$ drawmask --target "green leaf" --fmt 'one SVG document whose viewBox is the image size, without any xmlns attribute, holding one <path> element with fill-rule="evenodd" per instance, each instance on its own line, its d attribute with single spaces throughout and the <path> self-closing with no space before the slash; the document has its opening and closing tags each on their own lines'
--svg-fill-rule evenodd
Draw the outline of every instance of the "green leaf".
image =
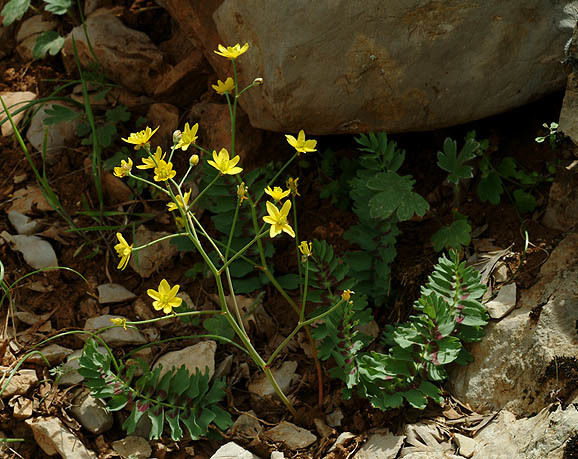
<svg viewBox="0 0 578 459">
<path fill-rule="evenodd" d="M 424 409 L 427 405 L 427 399 L 422 392 L 417 390 L 413 389 L 406 392 L 400 393 L 406 398 L 410 405 L 418 409 Z"/>
<path fill-rule="evenodd" d="M 231 415 L 226 411 L 218 406 L 212 406 L 211 409 L 215 416 L 213 423 L 220 429 L 224 431 L 228 429 L 229 427 L 233 425 L 233 421 Z"/>
<path fill-rule="evenodd" d="M 513 192 L 513 195 L 516 207 L 520 213 L 532 212 L 536 209 L 536 200 L 533 195 L 520 189 L 518 189 Z"/>
<path fill-rule="evenodd" d="M 440 365 L 444 365 L 448 364 L 454 361 L 458 356 L 462 347 L 460 340 L 456 337 L 448 336 L 437 341 L 438 346 L 437 359 Z"/>
<path fill-rule="evenodd" d="M 471 239 L 471 227 L 466 219 L 462 219 L 460 218 L 452 223 L 452 225 L 443 227 L 435 233 L 432 237 L 433 248 L 437 251 L 441 251 L 445 248 L 453 248 L 458 249 L 463 246 L 469 246 Z"/>
<path fill-rule="evenodd" d="M 479 183 L 477 188 L 478 196 L 482 202 L 489 202 L 494 205 L 498 205 L 500 201 L 500 197 L 503 192 L 503 188 L 502 181 L 499 175 L 494 172 L 490 172 L 487 176 L 482 178 Z"/>
<path fill-rule="evenodd" d="M 122 409 L 127 405 L 128 401 L 128 397 L 124 393 L 115 396 L 110 399 L 107 403 L 107 409 L 110 411 L 118 411 Z"/>
<path fill-rule="evenodd" d="M 47 53 L 53 56 L 59 53 L 65 41 L 64 37 L 60 36 L 57 32 L 53 30 L 49 30 L 42 33 L 37 39 L 33 49 L 33 59 L 40 59 L 45 57 Z"/>
<path fill-rule="evenodd" d="M 131 116 L 130 112 L 128 111 L 126 106 L 122 105 L 119 105 L 114 108 L 110 109 L 106 111 L 106 120 L 113 123 L 121 122 L 125 122 L 129 120 Z"/>
<path fill-rule="evenodd" d="M 446 138 L 443 146 L 443 152 L 439 150 L 437 155 L 438 161 L 438 166 L 449 173 L 447 180 L 452 183 L 458 184 L 461 179 L 465 179 L 473 177 L 473 170 L 471 166 L 464 164 L 477 156 L 475 154 L 479 147 L 479 143 L 471 138 L 467 139 L 459 155 L 457 153 L 457 142 L 449 138 Z"/>
<path fill-rule="evenodd" d="M 166 414 L 166 419 L 169 425 L 171 433 L 171 439 L 174 441 L 178 441 L 182 438 L 183 432 L 181 427 L 179 423 L 179 417 L 180 411 L 176 409 L 170 409 Z"/>
<path fill-rule="evenodd" d="M 164 412 L 164 408 L 161 406 L 154 406 L 148 408 L 148 415 L 151 422 L 151 430 L 149 435 L 149 439 L 159 439 L 162 435 L 164 424 L 165 417 Z"/>
<path fill-rule="evenodd" d="M 44 121 L 45 126 L 57 124 L 61 122 L 69 122 L 73 121 L 79 117 L 80 113 L 65 106 L 55 104 L 45 109 L 46 117 Z"/>
<path fill-rule="evenodd" d="M 222 336 L 226 338 L 231 339 L 235 336 L 235 333 L 228 322 L 224 316 L 216 316 L 205 320 L 203 323 L 204 328 L 210 333 L 215 335 Z"/>
<path fill-rule="evenodd" d="M 72 0 L 43 0 L 45 4 L 45 10 L 54 14 L 59 15 L 65 15 L 72 4 Z"/>
<path fill-rule="evenodd" d="M 30 0 L 9 0 L 4 6 L 0 14 L 3 18 L 3 25 L 8 26 L 17 20 L 20 20 L 29 8 L 30 4 Z"/>
<path fill-rule="evenodd" d="M 193 411 L 189 416 L 181 419 L 181 421 L 188 431 L 191 437 L 191 440 L 195 441 L 201 438 L 204 433 L 198 423 Z"/>
<path fill-rule="evenodd" d="M 443 397 L 439 388 L 435 385 L 428 381 L 422 380 L 418 389 L 421 392 L 435 401 L 440 404 L 443 402 Z"/>
</svg>

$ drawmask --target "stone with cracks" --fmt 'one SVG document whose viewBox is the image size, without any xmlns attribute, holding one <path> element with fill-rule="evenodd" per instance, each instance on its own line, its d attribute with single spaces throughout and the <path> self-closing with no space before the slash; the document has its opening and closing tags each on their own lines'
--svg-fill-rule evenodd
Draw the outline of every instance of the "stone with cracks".
<svg viewBox="0 0 578 459">
<path fill-rule="evenodd" d="M 13 120 L 16 125 L 21 121 L 27 110 L 20 111 L 19 113 L 14 113 L 18 110 L 24 107 L 28 103 L 36 99 L 38 97 L 34 93 L 27 91 L 22 91 L 20 92 L 0 92 L 0 96 L 8 109 L 8 113 L 12 116 Z M 11 136 L 14 132 L 11 124 L 2 105 L 0 103 L 0 123 L 4 122 L 1 126 L 1 132 L 2 136 Z"/>
<path fill-rule="evenodd" d="M 114 422 L 113 414 L 107 410 L 106 405 L 102 400 L 94 398 L 90 395 L 90 391 L 82 391 L 74 400 L 70 410 L 75 419 L 86 429 L 93 434 L 100 434 L 111 429 Z"/>
<path fill-rule="evenodd" d="M 178 369 L 183 365 L 193 374 L 198 368 L 201 373 L 205 373 L 207 366 L 209 369 L 209 375 L 211 379 L 213 375 L 215 367 L 215 354 L 217 346 L 216 342 L 211 340 L 207 340 L 185 348 L 181 350 L 167 353 L 160 357 L 154 365 L 153 370 L 162 364 L 162 369 L 159 377 L 161 377 L 169 370 L 174 367 Z"/>
<path fill-rule="evenodd" d="M 278 368 L 272 369 L 272 373 L 279 386 L 285 394 L 290 388 L 292 380 L 298 366 L 297 362 L 293 361 L 286 361 Z M 249 392 L 256 394 L 261 397 L 274 396 L 276 393 L 272 385 L 264 374 L 260 373 L 249 383 L 248 388 Z"/>
<path fill-rule="evenodd" d="M 100 333 L 99 332 L 99 337 L 111 346 L 115 346 L 138 345 L 145 344 L 147 341 L 141 332 L 137 329 L 129 327 L 125 330 L 122 326 L 116 326 L 118 327 L 110 328 Z M 114 324 L 110 320 L 114 318 L 126 319 L 125 317 L 114 315 L 104 315 L 96 317 L 90 318 L 86 320 L 84 330 L 94 332 L 100 329 L 110 327 Z M 91 337 L 88 335 L 81 335 L 82 339 L 88 340 Z"/>
<path fill-rule="evenodd" d="M 146 278 L 150 277 L 153 273 L 166 266 L 176 257 L 178 252 L 176 247 L 172 245 L 170 240 L 164 240 L 164 241 L 154 244 L 135 253 L 130 257 L 129 266 L 142 277 Z M 134 241 L 134 246 L 141 246 L 155 240 L 171 234 L 167 232 L 154 232 L 141 225 L 136 230 Z"/>
<path fill-rule="evenodd" d="M 3 399 L 17 395 L 23 395 L 27 393 L 30 388 L 38 382 L 38 379 L 35 370 L 29 369 L 21 369 L 14 374 L 8 383 L 5 388 L 4 386 L 12 373 L 9 369 L 0 367 L 0 376 L 2 379 L 2 383 L 0 387 L 4 388 L 4 389 L 0 395 Z M 2 378 L 6 377 L 6 379 Z"/>
<path fill-rule="evenodd" d="M 106 284 L 102 284 L 97 287 L 99 302 L 101 304 L 119 303 L 122 302 L 131 301 L 136 298 L 135 294 L 127 289 L 122 285 L 114 283 L 108 283 Z"/>
<path fill-rule="evenodd" d="M 152 450 L 148 442 L 144 438 L 136 436 L 129 436 L 121 440 L 115 441 L 111 444 L 117 454 L 124 458 L 143 459 L 151 458 Z"/>
<path fill-rule="evenodd" d="M 46 153 L 47 161 L 51 163 L 55 161 L 56 157 L 68 147 L 74 146 L 74 144 L 77 140 L 76 130 L 77 122 L 66 121 L 62 121 L 55 124 L 45 125 L 45 120 L 48 116 L 47 110 L 51 110 L 56 106 L 62 106 L 74 110 L 78 110 L 74 107 L 59 103 L 52 103 L 44 105 L 32 116 L 29 129 L 26 134 L 27 139 L 37 152 L 43 152 L 46 138 Z"/>
<path fill-rule="evenodd" d="M 520 416 L 537 412 L 553 400 L 551 395 L 572 391 L 571 380 L 557 379 L 554 371 L 546 372 L 546 368 L 560 364 L 563 356 L 570 358 L 578 356 L 578 341 L 576 337 L 576 324 L 578 320 L 578 234 L 572 232 L 555 248 L 541 269 L 538 282 L 528 290 L 521 292 L 517 308 L 499 322 L 491 322 L 486 328 L 486 334 L 482 341 L 470 347 L 474 360 L 465 367 L 456 366 L 450 371 L 449 384 L 452 394 L 479 412 L 504 408 Z"/>
<path fill-rule="evenodd" d="M 38 445 L 47 455 L 52 456 L 58 454 L 64 459 L 97 459 L 97 455 L 93 452 L 87 449 L 81 441 L 56 417 L 48 417 L 46 418 L 27 419 L 25 422 L 31 429 L 34 435 L 34 439 Z"/>
<path fill-rule="evenodd" d="M 309 431 L 284 420 L 283 422 L 265 432 L 265 436 L 272 441 L 282 443 L 288 448 L 292 450 L 304 448 L 308 447 L 316 441 L 317 437 Z"/>
<path fill-rule="evenodd" d="M 229 61 L 212 53 L 218 43 L 230 44 L 249 42 L 251 50 L 239 59 L 239 71 L 242 88 L 256 77 L 264 77 L 264 88 L 244 94 L 240 101 L 253 126 L 268 130 L 294 133 L 301 129 L 312 134 L 354 133 L 368 130 L 394 132 L 428 130 L 479 119 L 517 107 L 563 87 L 565 79 L 561 63 L 564 45 L 571 35 L 572 12 L 563 10 L 569 0 L 554 3 L 541 0 L 460 0 L 453 2 L 414 0 L 408 3 L 397 0 L 343 0 L 331 3 L 283 0 L 273 3 L 262 0 L 225 0 L 199 1 L 165 0 L 166 8 L 190 38 L 203 46 L 203 52 L 221 79 L 231 72 Z"/>
<path fill-rule="evenodd" d="M 354 457 L 354 459 L 392 459 L 396 458 L 404 442 L 405 436 L 397 436 L 385 429 L 384 431 L 371 434 L 367 441 Z"/>
<path fill-rule="evenodd" d="M 578 165 L 574 164 L 573 168 L 563 168 L 558 171 L 549 192 L 548 204 L 542 221 L 545 226 L 562 231 L 569 231 L 578 226 Z"/>
</svg>

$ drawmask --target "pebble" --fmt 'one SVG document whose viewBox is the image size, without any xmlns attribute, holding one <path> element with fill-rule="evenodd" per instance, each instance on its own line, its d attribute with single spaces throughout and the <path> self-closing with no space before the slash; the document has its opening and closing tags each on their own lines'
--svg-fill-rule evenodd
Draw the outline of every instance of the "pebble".
<svg viewBox="0 0 578 459">
<path fill-rule="evenodd" d="M 136 298 L 136 295 L 127 289 L 123 286 L 115 283 L 108 283 L 106 284 L 102 284 L 97 287 L 99 298 L 99 303 L 102 304 L 118 303 L 132 300 Z"/>
<path fill-rule="evenodd" d="M 46 364 L 44 358 L 48 361 L 50 365 L 55 365 L 61 362 L 69 355 L 73 352 L 73 350 L 56 344 L 52 344 L 45 347 L 37 350 L 45 357 L 43 358 L 38 354 L 34 354 L 27 360 L 31 363 L 42 365 Z"/>
<path fill-rule="evenodd" d="M 70 411 L 73 416 L 85 429 L 94 434 L 101 434 L 111 429 L 114 422 L 113 414 L 107 410 L 105 403 L 101 400 L 95 398 L 91 395 L 89 390 L 83 390 L 74 400 Z"/>
<path fill-rule="evenodd" d="M 37 445 L 48 455 L 53 456 L 59 453 L 63 459 L 97 459 L 97 455 L 93 452 L 87 449 L 81 441 L 56 417 L 48 417 L 44 418 L 29 419 L 24 422 L 31 428 Z"/>
<path fill-rule="evenodd" d="M 137 329 L 127 327 L 126 331 L 123 327 L 118 326 L 104 331 L 98 335 L 109 345 L 114 346 L 139 345 L 147 343 L 147 341 L 141 332 Z M 126 319 L 125 317 L 109 314 L 87 319 L 85 323 L 84 330 L 89 331 L 97 330 L 108 327 L 112 325 L 111 319 L 115 318 Z M 83 339 L 88 339 L 89 335 L 83 335 Z"/>
<path fill-rule="evenodd" d="M 10 369 L 4 368 L 0 370 L 3 375 L 6 374 L 6 378 L 2 383 L 1 387 L 6 386 L 1 395 L 2 398 L 6 398 L 18 395 L 23 395 L 27 393 L 30 387 L 38 382 L 38 379 L 35 370 L 29 369 L 21 369 L 15 374 L 7 385 L 6 384 L 10 375 Z"/>
<path fill-rule="evenodd" d="M 337 427 L 341 426 L 341 421 L 342 421 L 344 417 L 343 413 L 340 408 L 336 408 L 333 412 L 329 413 L 326 417 L 327 424 L 331 427 Z"/>
<path fill-rule="evenodd" d="M 217 343 L 211 340 L 207 340 L 185 348 L 181 350 L 170 352 L 160 357 L 154 365 L 153 370 L 162 364 L 162 369 L 159 377 L 161 377 L 173 367 L 179 368 L 184 364 L 189 371 L 189 373 L 194 372 L 198 368 L 203 374 L 208 365 L 210 378 L 213 377 L 215 369 L 215 352 L 217 347 Z"/>
<path fill-rule="evenodd" d="M 165 240 L 140 250 L 131 257 L 129 263 L 130 267 L 142 277 L 147 278 L 160 269 L 169 265 L 175 258 L 178 252 L 176 246 L 172 245 L 170 240 Z M 141 225 L 135 232 L 134 245 L 141 246 L 158 239 L 169 235 L 169 232 L 154 232 Z"/>
<path fill-rule="evenodd" d="M 0 236 L 10 244 L 13 249 L 22 253 L 24 259 L 28 265 L 35 269 L 41 269 L 49 267 L 54 267 L 58 266 L 58 261 L 55 252 L 50 243 L 37 236 L 17 235 L 12 236 L 4 230 L 0 235 Z"/>
<path fill-rule="evenodd" d="M 334 450 L 340 445 L 347 441 L 348 440 L 356 437 L 356 435 L 350 432 L 342 432 L 337 438 L 333 445 L 331 447 L 328 451 L 328 452 L 332 452 Z"/>
<path fill-rule="evenodd" d="M 67 108 L 73 109 L 72 107 L 57 103 L 43 105 L 32 117 L 26 136 L 31 145 L 39 152 L 43 152 L 46 138 L 46 157 L 48 162 L 52 162 L 53 158 L 75 143 L 77 139 L 76 130 L 76 121 L 63 121 L 49 126 L 48 131 L 43 121 L 48 117 L 47 110 L 52 110 L 54 106 L 60 106 L 64 105 Z"/>
<path fill-rule="evenodd" d="M 148 442 L 144 438 L 136 436 L 128 436 L 124 439 L 112 442 L 112 447 L 117 454 L 119 454 L 122 458 L 141 459 L 146 459 L 150 458 L 152 454 L 152 450 Z"/>
<path fill-rule="evenodd" d="M 294 361 L 286 361 L 278 369 L 272 369 L 272 374 L 283 392 L 286 393 L 289 389 L 291 385 L 292 379 L 295 374 L 298 364 Z M 272 385 L 264 374 L 260 374 L 255 377 L 253 381 L 248 384 L 248 391 L 258 395 L 261 397 L 277 395 Z"/>
<path fill-rule="evenodd" d="M 317 437 L 309 431 L 286 421 L 284 421 L 266 432 L 264 435 L 272 441 L 282 443 L 291 450 L 305 448 L 314 443 L 317 439 Z"/>
<path fill-rule="evenodd" d="M 260 459 L 259 457 L 250 452 L 233 442 L 230 442 L 220 447 L 209 459 L 233 459 L 231 458 L 240 459 Z"/>
<path fill-rule="evenodd" d="M 262 432 L 263 428 L 258 420 L 254 411 L 250 410 L 247 414 L 242 414 L 237 418 L 235 422 L 231 428 L 231 433 L 233 437 L 238 438 L 245 440 L 250 441 L 258 437 L 261 432 Z"/>
<path fill-rule="evenodd" d="M 21 188 L 14 192 L 12 204 L 8 210 L 8 212 L 15 211 L 25 214 L 31 213 L 33 209 L 40 211 L 52 211 L 54 210 L 48 202 L 39 187 L 35 185 L 29 185 L 24 188 Z"/>
<path fill-rule="evenodd" d="M 7 214 L 9 220 L 12 225 L 16 230 L 19 235 L 31 235 L 39 232 L 42 227 L 41 223 L 32 219 L 26 215 L 16 211 L 8 211 Z"/>
<path fill-rule="evenodd" d="M 33 413 L 33 400 L 23 397 L 17 396 L 15 398 L 11 399 L 9 403 L 13 408 L 13 413 L 14 419 L 19 420 L 23 420 L 31 417 Z"/>
<path fill-rule="evenodd" d="M 454 440 L 459 448 L 459 454 L 467 458 L 469 458 L 473 456 L 476 448 L 477 442 L 473 439 L 458 433 L 454 435 Z"/>
<path fill-rule="evenodd" d="M 354 457 L 354 459 L 395 459 L 403 445 L 406 436 L 396 436 L 390 432 L 380 433 L 382 432 L 370 435 L 367 441 Z"/>
<path fill-rule="evenodd" d="M 16 126 L 22 120 L 26 112 L 25 110 L 16 114 L 13 113 L 26 104 L 36 99 L 36 94 L 26 91 L 20 92 L 0 92 L 0 96 L 8 109 L 8 113 L 12 116 L 13 120 Z M 1 126 L 1 131 L 2 136 L 11 136 L 14 132 L 10 121 L 6 121 Z M 7 118 L 6 114 L 1 103 L 0 106 L 0 122 Z"/>
<path fill-rule="evenodd" d="M 271 454 L 270 459 L 284 459 L 285 457 L 283 452 L 275 451 L 274 450 Z"/>
<path fill-rule="evenodd" d="M 495 299 L 486 303 L 485 305 L 489 314 L 492 319 L 501 319 L 511 311 L 513 310 L 516 304 L 516 286 L 515 282 L 510 284 L 506 284 L 501 286 Z"/>
</svg>

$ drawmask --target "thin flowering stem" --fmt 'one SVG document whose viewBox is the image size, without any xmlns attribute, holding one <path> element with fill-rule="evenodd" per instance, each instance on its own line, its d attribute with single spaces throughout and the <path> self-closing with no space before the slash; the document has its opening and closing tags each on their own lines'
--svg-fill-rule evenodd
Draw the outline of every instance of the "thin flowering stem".
<svg viewBox="0 0 578 459">
<path fill-rule="evenodd" d="M 242 248 L 232 257 L 226 261 L 222 267 L 218 270 L 219 274 L 223 272 L 237 259 L 253 245 L 254 243 L 259 241 L 263 237 L 268 234 L 268 231 L 263 231 L 256 236 L 248 243 Z"/>
<path fill-rule="evenodd" d="M 129 177 L 130 177 L 145 183 L 157 189 L 166 194 L 170 195 L 170 194 L 167 190 L 148 180 L 138 176 L 134 175 L 130 172 L 129 171 L 128 176 Z"/>
<path fill-rule="evenodd" d="M 236 95 L 236 98 L 239 98 L 242 94 L 248 90 L 253 87 L 255 87 L 258 85 L 254 82 L 252 82 L 252 83 L 242 90 Z"/>
<path fill-rule="evenodd" d="M 298 153 L 295 153 L 280 169 L 276 174 L 267 184 L 265 188 L 272 185 L 278 178 L 287 167 L 298 157 Z M 265 193 L 263 189 L 259 194 L 255 201 L 255 206 L 259 202 Z"/>
<path fill-rule="evenodd" d="M 304 320 L 305 307 L 306 305 L 308 289 L 309 274 L 308 263 L 308 258 L 306 259 L 305 268 L 305 276 L 303 293 L 302 298 L 302 302 L 299 319 L 299 322 L 303 322 Z"/>
<path fill-rule="evenodd" d="M 233 304 L 238 323 L 244 334 L 248 336 L 243 322 L 240 310 L 238 305 L 231 278 L 229 269 L 225 269 L 225 273 L 229 289 L 230 294 Z"/>
<path fill-rule="evenodd" d="M 231 122 L 231 157 L 235 157 L 235 143 L 236 119 L 236 115 L 238 92 L 238 82 L 236 65 L 236 61 L 232 60 L 233 71 L 235 87 L 235 97 L 233 103 Z"/>
<path fill-rule="evenodd" d="M 241 204 L 241 198 L 237 199 L 237 204 L 235 210 L 233 221 L 231 226 L 229 235 L 225 251 L 224 258 L 225 256 L 225 261 L 227 260 L 230 248 L 238 217 L 239 211 Z"/>
<path fill-rule="evenodd" d="M 197 202 L 207 191 L 219 178 L 221 176 L 220 172 L 218 175 L 216 175 L 214 179 L 200 192 L 192 202 L 190 205 L 191 209 Z"/>
<path fill-rule="evenodd" d="M 187 215 L 199 228 L 201 232 L 209 241 L 209 242 L 215 250 L 221 259 L 222 260 L 224 261 L 224 257 L 223 255 L 217 246 L 215 242 L 209 235 L 204 228 L 192 213 L 188 212 Z M 215 268 L 215 274 L 216 274 L 220 271 Z"/>
<path fill-rule="evenodd" d="M 157 243 L 161 242 L 165 240 L 171 239 L 176 237 L 187 236 L 186 232 L 182 233 L 177 233 L 166 236 L 160 238 L 145 244 L 141 246 L 131 248 L 133 252 L 135 252 L 140 250 L 151 246 Z"/>
<path fill-rule="evenodd" d="M 171 145 L 171 151 L 169 155 L 168 161 L 169 163 L 172 159 L 173 155 L 176 150 L 176 148 L 174 144 L 172 147 Z"/>
<path fill-rule="evenodd" d="M 139 325 L 153 323 L 161 321 L 180 317 L 184 317 L 200 315 L 209 314 L 217 315 L 222 314 L 222 310 L 201 310 L 199 311 L 190 311 L 179 313 L 170 314 L 164 316 L 146 320 L 136 321 L 127 321 L 126 324 L 127 326 L 134 325 Z M 122 325 L 118 325 L 117 327 L 122 327 Z"/>
<path fill-rule="evenodd" d="M 290 401 L 285 395 L 283 391 L 276 381 L 274 376 L 270 368 L 267 366 L 262 369 L 264 373 L 279 397 L 294 417 L 297 417 L 297 412 Z"/>
<path fill-rule="evenodd" d="M 194 166 L 190 165 L 189 166 L 185 174 L 182 178 L 180 182 L 178 184 L 179 189 L 183 184 L 185 180 L 191 171 L 193 167 Z"/>
<path fill-rule="evenodd" d="M 303 280 L 302 276 L 303 276 L 300 259 L 299 242 L 298 224 L 297 213 L 297 209 L 295 195 L 292 194 L 291 198 L 292 202 L 293 214 L 294 223 L 295 241 L 297 261 L 299 282 L 300 296 L 303 295 Z"/>
<path fill-rule="evenodd" d="M 190 145 L 192 146 L 198 149 L 198 150 L 203 152 L 209 155 L 211 155 L 211 152 L 208 150 L 195 143 Z"/>
</svg>

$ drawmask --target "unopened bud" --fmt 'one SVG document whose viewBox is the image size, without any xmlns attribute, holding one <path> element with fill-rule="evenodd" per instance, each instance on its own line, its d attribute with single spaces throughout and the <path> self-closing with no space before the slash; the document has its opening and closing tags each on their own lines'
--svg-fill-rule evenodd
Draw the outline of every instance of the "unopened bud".
<svg viewBox="0 0 578 459">
<path fill-rule="evenodd" d="M 258 86 L 262 85 L 264 81 L 263 78 L 262 78 L 259 77 L 254 79 L 253 84 L 254 86 Z"/>
<path fill-rule="evenodd" d="M 179 142 L 180 141 L 182 136 L 182 132 L 179 130 L 175 130 L 173 133 L 172 138 L 173 136 L 173 141 L 175 144 Z"/>
<path fill-rule="evenodd" d="M 194 167 L 195 166 L 199 163 L 199 157 L 197 154 L 193 154 L 189 159 L 189 164 Z"/>
</svg>

